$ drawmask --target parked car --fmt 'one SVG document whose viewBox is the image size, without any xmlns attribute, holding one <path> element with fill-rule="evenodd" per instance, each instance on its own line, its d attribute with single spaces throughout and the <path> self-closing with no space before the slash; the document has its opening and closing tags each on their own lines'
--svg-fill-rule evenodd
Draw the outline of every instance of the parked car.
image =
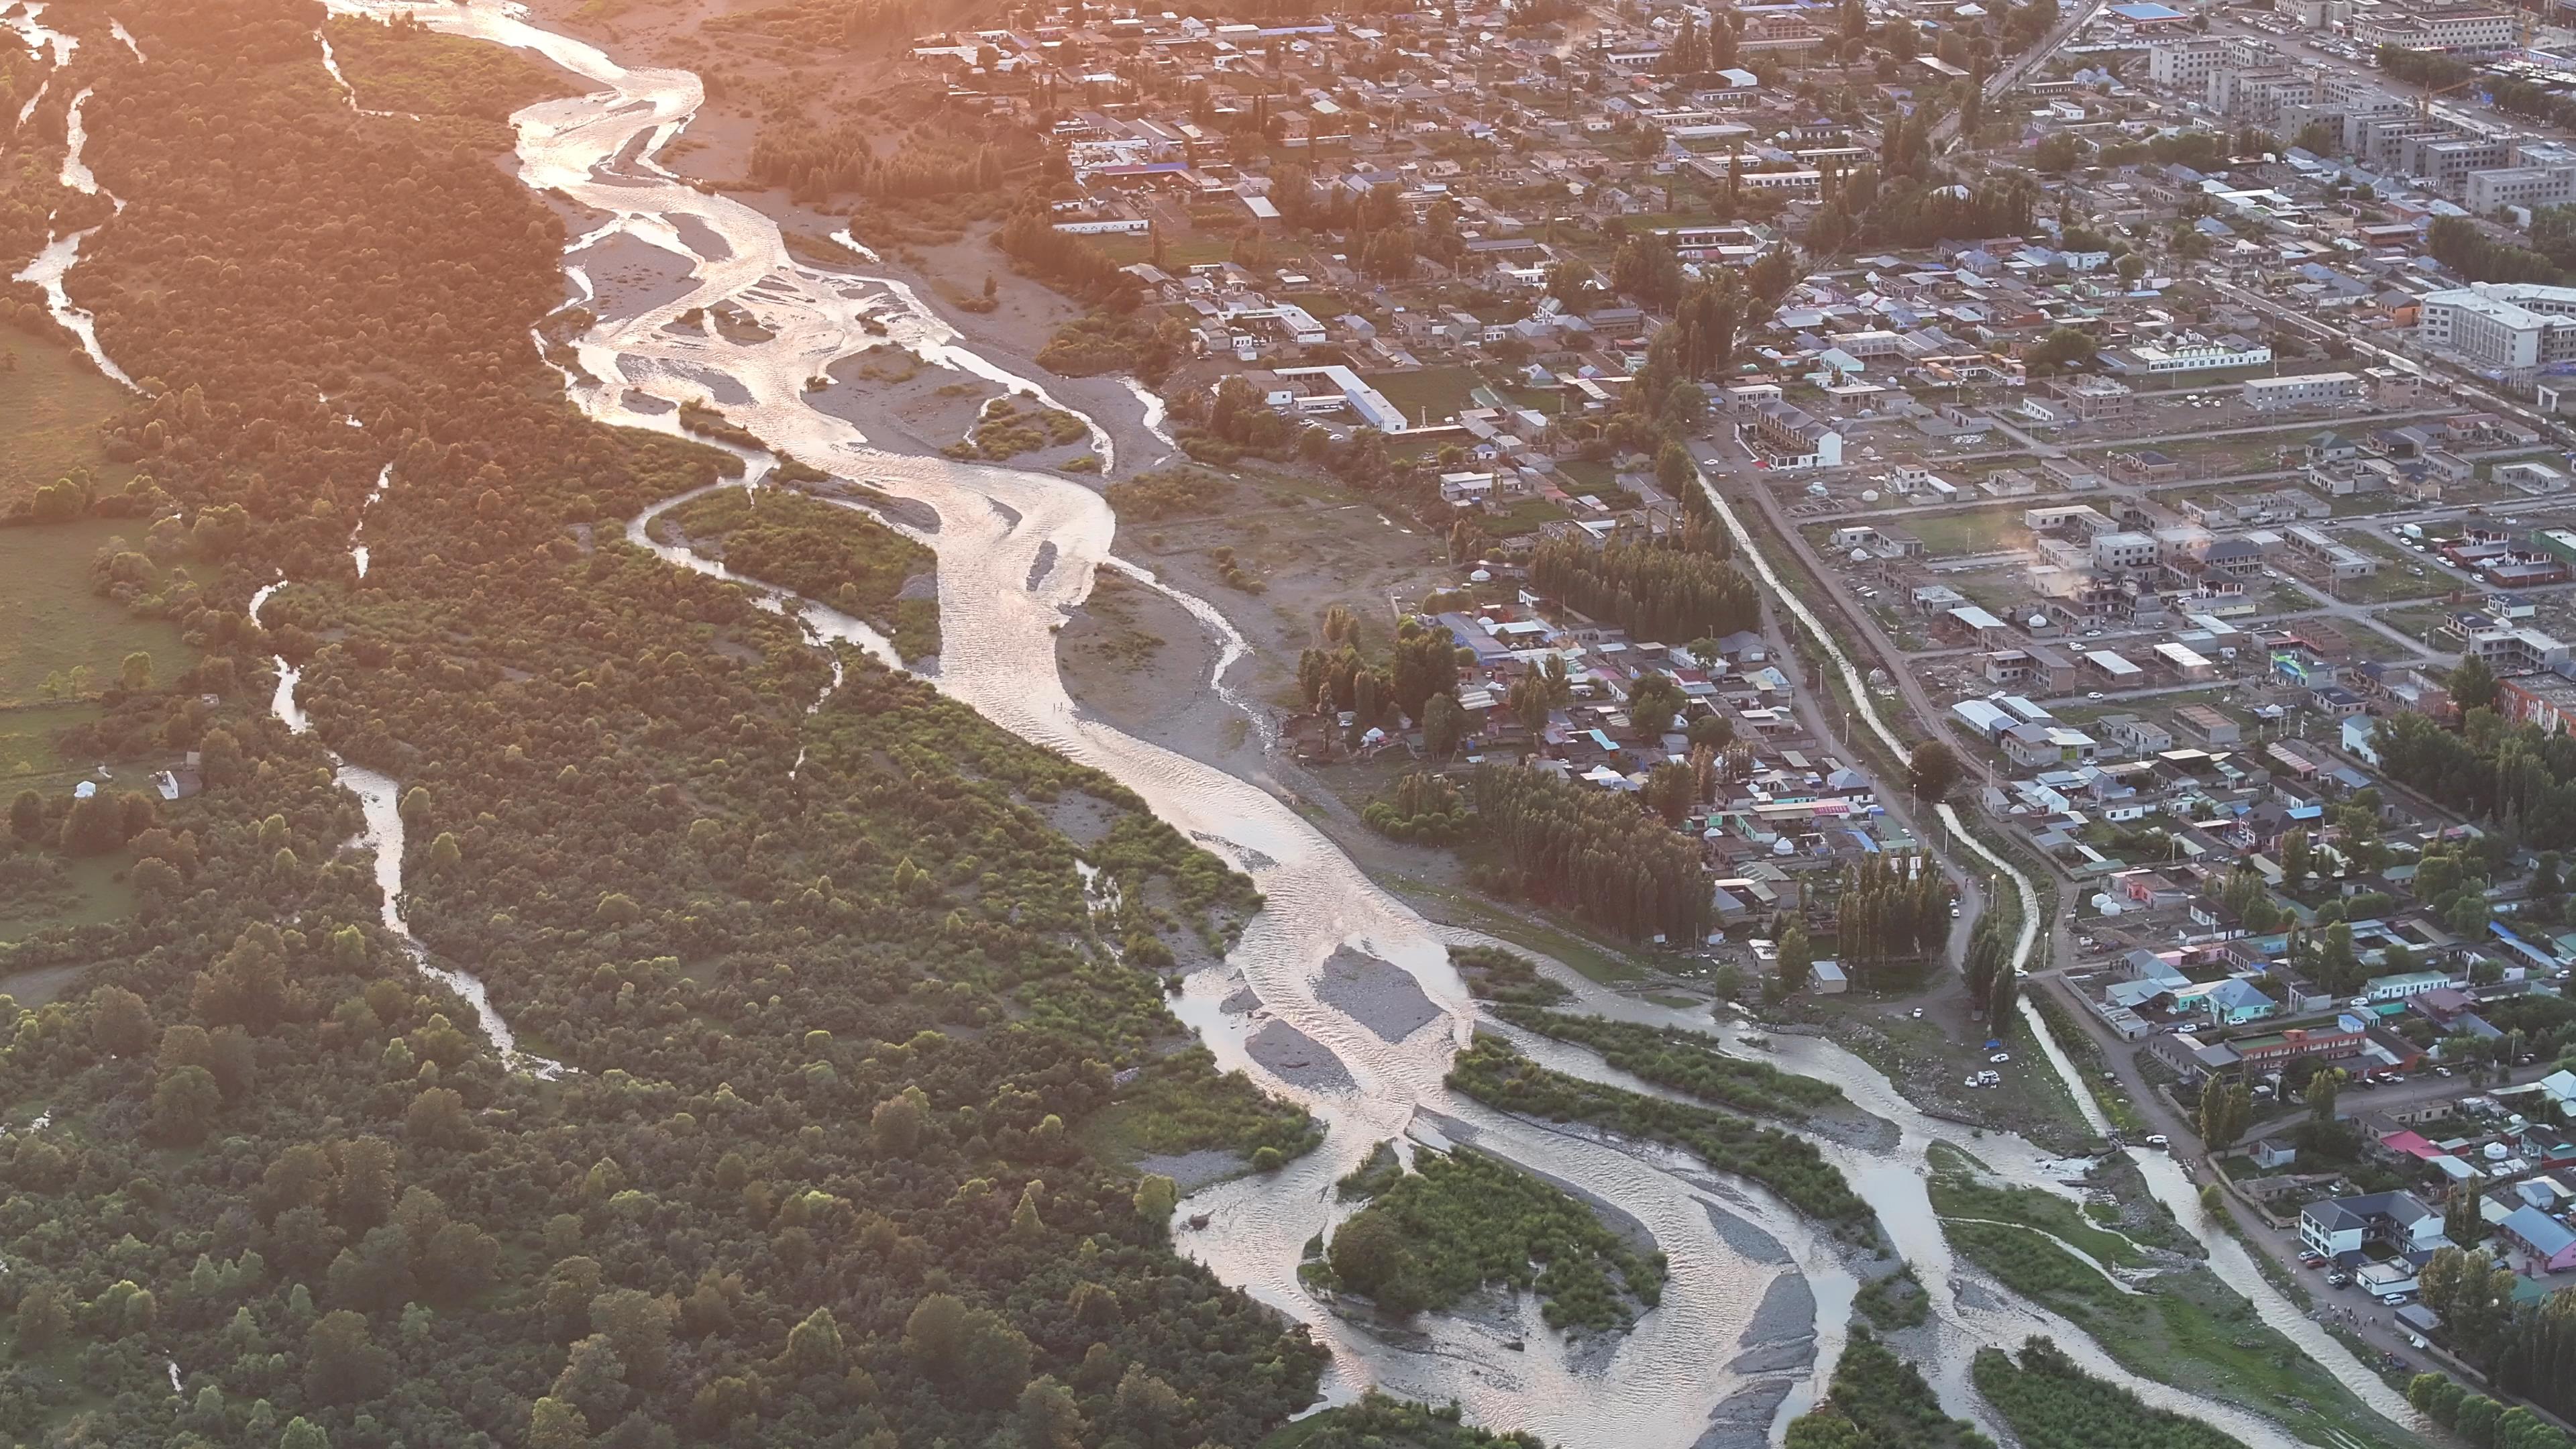
<svg viewBox="0 0 2576 1449">
<path fill-rule="evenodd" d="M 2379 1300 L 2386 1306 L 2395 1307 L 2402 1306 L 2409 1301 L 2409 1295 L 2401 1293 L 2387 1293 L 2379 1296 Z"/>
<path fill-rule="evenodd" d="M 2350 1276 L 2340 1271 L 2328 1273 L 2326 1281 L 2330 1287 L 2340 1288 L 2346 1286 L 2351 1282 Z"/>
<path fill-rule="evenodd" d="M 2170 1150 L 2170 1139 L 2164 1134 L 2155 1134 L 2144 1138 L 2144 1145 L 2161 1150 Z"/>
<path fill-rule="evenodd" d="M 1989 1056 L 1990 1063 L 1999 1064 L 2009 1062 L 2010 1056 L 2009 1052 L 1998 1051 Z"/>
</svg>

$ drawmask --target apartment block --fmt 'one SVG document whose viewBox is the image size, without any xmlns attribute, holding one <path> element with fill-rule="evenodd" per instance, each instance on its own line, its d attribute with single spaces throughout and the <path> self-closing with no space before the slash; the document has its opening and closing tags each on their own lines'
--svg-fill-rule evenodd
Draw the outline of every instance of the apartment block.
<svg viewBox="0 0 2576 1449">
<path fill-rule="evenodd" d="M 2420 301 L 2417 335 L 2426 345 L 2447 349 L 2479 365 L 2515 369 L 2533 368 L 2555 362 L 2576 361 L 2576 289 L 2536 284 L 2484 283 L 2426 294 Z"/>
<path fill-rule="evenodd" d="M 2358 374 L 2337 371 L 2296 376 L 2250 379 L 2242 385 L 2242 399 L 2247 406 L 2260 410 L 2273 410 L 2357 402 L 2362 396 L 2363 380 Z"/>
</svg>

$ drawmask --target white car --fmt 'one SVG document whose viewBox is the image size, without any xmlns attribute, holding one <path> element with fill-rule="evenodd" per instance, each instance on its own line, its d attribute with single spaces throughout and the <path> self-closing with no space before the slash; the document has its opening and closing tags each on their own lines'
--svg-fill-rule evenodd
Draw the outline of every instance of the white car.
<svg viewBox="0 0 2576 1449">
<path fill-rule="evenodd" d="M 2101 691 L 2090 691 L 2087 696 L 2088 700 L 2097 702 L 2101 701 L 2105 698 L 2105 694 Z"/>
<path fill-rule="evenodd" d="M 1989 1057 L 1989 1062 L 1999 1064 L 2009 1062 L 2011 1057 L 2008 1052 L 1998 1051 Z"/>
<path fill-rule="evenodd" d="M 1909 1018 L 1918 1020 L 1923 1018 L 1924 1014 L 1924 1010 L 1918 1007 L 1911 1010 Z"/>
</svg>

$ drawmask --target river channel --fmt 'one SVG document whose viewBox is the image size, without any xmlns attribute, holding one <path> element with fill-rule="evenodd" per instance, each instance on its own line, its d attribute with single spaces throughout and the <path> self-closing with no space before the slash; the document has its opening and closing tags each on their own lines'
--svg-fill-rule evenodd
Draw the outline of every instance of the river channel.
<svg viewBox="0 0 2576 1449">
<path fill-rule="evenodd" d="M 674 404 L 707 402 L 784 453 L 931 509 L 939 526 L 916 535 L 936 553 L 944 653 L 925 671 L 940 689 L 1013 733 L 1116 777 L 1170 823 L 1253 877 L 1269 902 L 1224 963 L 1193 975 L 1175 1009 L 1222 1060 L 1312 1109 L 1329 1129 L 1325 1146 L 1274 1174 L 1226 1181 L 1184 1200 L 1178 1243 L 1224 1279 L 1309 1325 L 1334 1356 L 1327 1396 L 1344 1400 L 1371 1383 L 1407 1397 L 1460 1402 L 1478 1423 L 1531 1430 L 1559 1444 L 1674 1449 L 1702 1440 L 1712 1413 L 1741 1391 L 1764 1406 L 1752 1437 L 1777 1439 L 1776 1402 L 1811 1398 L 1843 1335 L 1854 1280 L 1837 1245 L 1765 1194 L 1670 1152 L 1513 1119 L 1447 1090 L 1441 1080 L 1477 1015 L 1445 952 L 1459 934 L 1430 924 L 1376 886 L 1310 822 L 1259 786 L 1108 728 L 1077 711 L 1057 672 L 1055 634 L 1104 566 L 1151 579 L 1111 555 L 1117 522 L 1099 492 L 1064 477 L 882 452 L 849 423 L 808 405 L 804 385 L 835 362 L 888 338 L 932 362 L 1044 400 L 1045 388 L 981 358 L 900 282 L 793 259 L 775 222 L 738 200 L 683 184 L 654 159 L 704 103 L 702 83 L 688 71 L 623 67 L 595 46 L 540 28 L 516 5 L 333 0 L 334 9 L 380 16 L 407 9 L 433 28 L 539 53 L 597 88 L 590 95 L 535 103 L 515 116 L 522 179 L 611 218 L 567 250 L 581 294 L 582 252 L 620 234 L 683 258 L 691 274 L 687 294 L 633 315 L 603 317 L 575 344 L 581 369 L 566 376 L 575 403 L 605 423 L 675 432 Z M 1462 1140 L 1616 1207 L 1652 1236 L 1672 1267 L 1661 1305 L 1619 1339 L 1569 1345 L 1524 1301 L 1476 1316 L 1428 1315 L 1399 1332 L 1339 1317 L 1295 1276 L 1303 1244 L 1338 1217 L 1330 1186 L 1382 1139 L 1436 1142 Z M 1973 1348 L 2047 1332 L 2089 1369 L 2258 1445 L 2290 1442 L 2269 1421 L 2124 1372 L 2079 1330 L 1985 1286 L 1963 1294 L 1924 1195 L 1923 1149 L 1967 1130 L 1921 1117 L 1877 1071 L 1828 1043 L 1782 1039 L 1782 1065 L 1827 1079 L 1898 1126 L 1896 1146 L 1876 1151 L 1827 1145 L 1928 1284 L 1940 1319 L 1938 1362 L 1925 1365 L 1955 1413 L 1978 1411 L 1964 1379 Z M 1326 959 L 1352 950 L 1407 976 L 1436 1010 L 1399 1040 L 1323 999 Z M 1774 1295 L 1812 1293 L 1818 1354 L 1785 1367 L 1742 1352 Z M 1339 1068 L 1323 1075 L 1274 1073 L 1246 1045 L 1253 1031 L 1297 1031 Z M 818 640 L 888 657 L 872 632 L 816 604 L 765 590 Z M 1700 1013 L 1676 1013 L 1603 991 L 1560 971 L 1590 1009 L 1741 1035 Z M 2045 1182 L 2038 1151 L 1990 1135 L 1973 1150 L 2010 1177 Z M 1532 1039 L 1525 1048 L 1559 1069 L 1640 1089 L 1586 1053 Z M 684 312 L 724 302 L 742 309 L 758 330 L 673 326 Z M 628 534 L 676 564 L 713 570 L 711 562 L 643 535 L 664 502 L 633 523 Z M 1221 635 L 1231 632 L 1206 602 L 1174 595 Z M 397 841 L 387 891 L 389 922 L 400 884 Z M 1094 449 L 1111 467 L 1111 438 L 1093 422 Z M 359 771 L 342 774 L 378 812 Z M 1230 638 L 1219 675 L 1241 652 Z"/>
</svg>

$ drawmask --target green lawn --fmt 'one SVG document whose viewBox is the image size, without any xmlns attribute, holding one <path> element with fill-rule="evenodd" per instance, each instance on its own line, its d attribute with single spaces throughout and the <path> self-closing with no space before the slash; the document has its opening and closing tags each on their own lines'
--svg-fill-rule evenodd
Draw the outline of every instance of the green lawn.
<svg viewBox="0 0 2576 1449">
<path fill-rule="evenodd" d="M 1480 382 L 1472 369 L 1462 366 L 1439 367 L 1362 375 L 1364 380 L 1397 406 L 1412 424 L 1421 425 L 1427 419 L 1433 426 L 1444 422 L 1460 410 L 1471 406 L 1470 393 Z"/>
<path fill-rule="evenodd" d="M 123 405 L 126 396 L 66 343 L 11 328 L 0 332 L 0 421 L 0 440 L 0 509 L 81 467 L 90 468 L 102 493 L 121 488 L 132 469 L 107 462 L 98 438 L 97 425 Z"/>
<path fill-rule="evenodd" d="M 1504 538 L 1533 530 L 1545 523 L 1571 517 L 1563 506 L 1546 499 L 1526 498 L 1516 502 L 1484 521 L 1488 531 Z"/>
</svg>

